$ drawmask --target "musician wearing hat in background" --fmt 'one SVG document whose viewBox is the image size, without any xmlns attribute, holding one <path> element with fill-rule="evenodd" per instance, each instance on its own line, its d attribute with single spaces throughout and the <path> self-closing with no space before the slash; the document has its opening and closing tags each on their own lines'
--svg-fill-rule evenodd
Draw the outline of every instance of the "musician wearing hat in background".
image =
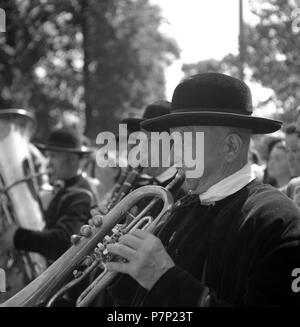
<svg viewBox="0 0 300 327">
<path fill-rule="evenodd" d="M 195 178 L 187 177 L 186 182 L 191 194 L 186 200 L 182 199 L 181 205 L 156 236 L 145 231 L 135 230 L 121 237 L 119 243 L 108 245 L 108 251 L 127 259 L 123 261 L 106 263 L 109 270 L 130 275 L 135 282 L 129 288 L 124 285 L 118 288 L 108 289 L 108 294 L 115 305 L 126 306 L 259 306 L 300 305 L 299 293 L 293 293 L 291 286 L 293 279 L 291 275 L 293 270 L 299 266 L 300 250 L 300 212 L 290 199 L 270 185 L 264 185 L 254 179 L 247 157 L 251 134 L 272 133 L 281 127 L 281 122 L 252 116 L 252 102 L 250 90 L 246 84 L 239 80 L 226 75 L 214 73 L 205 73 L 190 77 L 177 86 L 173 95 L 171 113 L 160 117 L 144 121 L 141 126 L 150 131 L 192 132 L 195 140 L 195 132 L 204 132 L 204 170 L 202 176 Z M 196 153 L 195 142 L 190 150 Z M 192 168 L 182 167 L 187 172 Z"/>
<path fill-rule="evenodd" d="M 87 222 L 89 216 L 89 212 L 93 199 L 93 195 L 86 179 L 81 175 L 80 168 L 80 162 L 84 156 L 89 154 L 92 150 L 82 144 L 80 135 L 74 130 L 64 128 L 54 130 L 50 135 L 46 144 L 36 144 L 40 149 L 44 150 L 49 159 L 50 183 L 55 186 L 56 192 L 44 214 L 45 226 L 44 231 L 35 231 L 29 230 L 12 225 L 5 234 L 0 237 L 0 248 L 4 251 L 12 248 L 39 253 L 51 262 L 63 254 L 71 245 L 70 240 L 71 235 L 77 233 L 82 225 Z"/>
<path fill-rule="evenodd" d="M 140 124 L 147 119 L 149 119 L 162 116 L 170 113 L 171 103 L 167 101 L 163 100 L 159 100 L 147 106 L 141 118 L 127 118 L 122 120 L 122 124 L 127 124 L 129 130 L 140 131 L 147 135 L 148 140 L 150 140 L 150 134 L 146 129 L 141 128 Z M 174 166 L 168 167 L 163 167 L 162 162 L 158 163 L 157 167 L 151 167 L 151 144 L 147 143 L 148 157 L 148 165 L 144 165 L 143 174 L 150 176 L 150 180 L 147 184 L 152 184 L 159 185 L 164 187 L 168 185 L 175 176 L 177 171 Z M 162 144 L 160 149 L 161 153 L 165 151 L 168 153 L 171 148 L 164 149 L 163 147 L 169 144 Z M 162 157 L 160 154 L 160 160 Z"/>
</svg>

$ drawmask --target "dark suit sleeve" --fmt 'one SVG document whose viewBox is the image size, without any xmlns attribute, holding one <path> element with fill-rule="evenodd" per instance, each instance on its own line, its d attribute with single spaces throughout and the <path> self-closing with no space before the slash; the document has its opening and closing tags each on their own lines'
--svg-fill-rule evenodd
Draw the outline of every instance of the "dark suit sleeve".
<svg viewBox="0 0 300 327">
<path fill-rule="evenodd" d="M 293 278 L 292 271 L 296 268 L 300 266 L 300 252 L 299 225 L 296 220 L 292 220 L 286 224 L 283 219 L 273 222 L 264 238 L 259 247 L 247 280 L 247 287 L 244 296 L 244 306 L 300 306 L 300 294 L 293 292 L 292 287 Z M 282 224 L 286 225 L 282 232 Z"/>
<path fill-rule="evenodd" d="M 197 302 L 201 295 L 204 290 L 204 286 L 196 279 L 186 271 L 177 266 L 171 268 L 160 278 L 149 292 L 144 300 L 144 306 L 189 306 L 196 306 Z"/>
<path fill-rule="evenodd" d="M 16 249 L 40 253 L 48 259 L 55 260 L 65 252 L 71 246 L 70 239 L 71 235 L 79 232 L 81 226 L 87 222 L 89 217 L 89 211 L 91 203 L 91 199 L 88 195 L 83 193 L 79 194 L 69 195 L 63 202 L 61 208 L 61 215 L 53 227 L 44 231 L 33 231 L 20 228 L 17 230 L 14 238 L 14 242 Z"/>
<path fill-rule="evenodd" d="M 266 237 L 259 247 L 251 269 L 248 274 L 242 306 L 300 306 L 300 293 L 293 292 L 292 287 L 293 278 L 291 273 L 295 268 L 300 267 L 300 256 L 299 235 L 294 219 L 282 232 L 282 226 L 279 220 L 266 230 Z M 144 300 L 143 306 L 199 306 L 203 295 L 205 291 L 205 286 L 198 280 L 186 271 L 176 266 L 167 271 L 157 282 L 149 292 Z M 215 307 L 232 305 L 220 297 L 214 290 L 210 289 L 209 301 L 206 305 Z"/>
<path fill-rule="evenodd" d="M 127 306 L 131 306 L 134 297 L 139 284 L 132 278 L 128 275 L 120 273 L 110 285 L 106 288 L 105 293 L 104 300 L 102 306 L 114 306 L 118 307 Z"/>
</svg>

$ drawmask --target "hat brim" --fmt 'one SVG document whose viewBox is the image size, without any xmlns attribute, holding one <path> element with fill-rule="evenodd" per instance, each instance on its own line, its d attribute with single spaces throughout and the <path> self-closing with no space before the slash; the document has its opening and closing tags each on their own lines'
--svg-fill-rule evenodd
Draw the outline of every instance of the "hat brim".
<svg viewBox="0 0 300 327">
<path fill-rule="evenodd" d="M 140 118 L 123 118 L 120 123 L 123 124 L 127 124 L 127 129 L 137 131 L 141 130 L 140 129 L 140 123 L 146 119 Z"/>
<path fill-rule="evenodd" d="M 230 113 L 206 111 L 199 112 L 183 112 L 167 114 L 156 118 L 144 120 L 141 124 L 141 127 L 149 131 L 155 131 L 159 132 L 168 130 L 172 127 L 187 126 L 226 126 L 250 129 L 253 134 L 265 134 L 272 133 L 280 129 L 282 125 L 282 122 L 265 118 Z"/>
<path fill-rule="evenodd" d="M 83 146 L 80 148 L 69 148 L 53 146 L 45 144 L 37 143 L 34 144 L 40 149 L 46 151 L 46 150 L 50 151 L 61 152 L 79 154 L 89 154 L 93 152 L 93 149 L 89 148 L 90 147 Z"/>
<path fill-rule="evenodd" d="M 126 118 L 120 121 L 121 124 L 127 124 L 127 128 L 128 130 L 133 132 L 134 131 L 139 131 L 140 129 L 140 123 L 145 120 L 142 118 Z"/>
<path fill-rule="evenodd" d="M 129 124 L 134 123 L 139 123 L 145 119 L 141 118 L 126 118 L 122 120 L 121 119 L 121 123 L 122 123 L 126 124 L 125 123 Z"/>
</svg>

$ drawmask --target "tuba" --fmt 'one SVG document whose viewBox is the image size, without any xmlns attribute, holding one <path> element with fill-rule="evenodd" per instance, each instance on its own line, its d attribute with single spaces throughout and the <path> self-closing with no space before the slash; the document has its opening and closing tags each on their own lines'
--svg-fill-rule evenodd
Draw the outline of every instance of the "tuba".
<svg viewBox="0 0 300 327">
<path fill-rule="evenodd" d="M 28 112 L 22 109 L 7 109 L 0 111 L 0 209 L 0 233 L 4 232 L 7 226 L 13 222 L 21 227 L 33 230 L 41 230 L 44 225 L 42 211 L 37 193 L 39 181 L 42 174 L 36 172 L 29 141 L 33 131 L 35 122 L 33 116 Z M 0 267 L 5 270 L 7 283 L 7 292 L 0 296 L 0 302 L 10 297 L 39 275 L 42 271 L 46 269 L 46 260 L 38 254 L 34 253 L 25 253 L 13 250 L 12 253 L 0 253 Z"/>
<path fill-rule="evenodd" d="M 99 292 L 106 288 L 116 275 L 114 272 L 108 272 L 105 268 L 105 260 L 111 260 L 110 256 L 106 251 L 106 245 L 111 242 L 117 242 L 120 236 L 130 232 L 132 229 L 139 228 L 153 232 L 169 218 L 173 211 L 174 207 L 173 197 L 170 191 L 166 188 L 151 185 L 141 187 L 131 192 L 113 207 L 103 218 L 103 222 L 100 227 L 84 225 L 83 228 L 89 228 L 90 232 L 89 237 L 79 237 L 78 242 L 70 248 L 44 272 L 18 293 L 1 305 L 5 307 L 42 306 L 51 306 L 55 299 L 76 284 L 76 279 L 66 285 L 66 282 L 72 273 L 80 266 L 85 265 L 88 273 L 101 264 L 104 270 L 97 278 L 79 297 L 76 304 L 78 306 L 88 306 Z M 118 224 L 131 208 L 137 205 L 139 201 L 143 200 L 146 198 L 153 198 L 150 202 L 136 217 L 124 224 L 119 228 Z M 162 208 L 156 217 L 146 216 L 149 212 L 160 200 L 163 204 Z M 179 172 L 170 184 L 169 189 L 176 185 L 183 182 L 185 176 Z M 82 276 L 77 280 L 81 281 Z"/>
</svg>

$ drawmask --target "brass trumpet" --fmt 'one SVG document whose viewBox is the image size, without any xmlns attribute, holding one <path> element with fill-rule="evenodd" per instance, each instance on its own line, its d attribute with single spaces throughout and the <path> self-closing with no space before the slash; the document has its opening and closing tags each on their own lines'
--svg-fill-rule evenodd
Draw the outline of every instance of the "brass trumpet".
<svg viewBox="0 0 300 327">
<path fill-rule="evenodd" d="M 99 260 L 103 262 L 103 257 L 107 257 L 105 250 L 105 244 L 118 241 L 119 237 L 135 228 L 141 228 L 153 232 L 159 224 L 166 220 L 171 215 L 174 204 L 173 197 L 169 189 L 183 182 L 184 178 L 184 174 L 179 172 L 166 189 L 160 186 L 143 186 L 131 192 L 111 209 L 103 218 L 102 227 L 90 226 L 90 237 L 81 237 L 78 242 L 68 250 L 45 271 L 27 286 L 18 293 L 1 305 L 6 307 L 33 306 L 50 306 L 60 292 L 65 290 L 64 286 L 67 280 L 75 269 L 81 265 L 89 258 L 92 261 L 87 270 L 89 271 L 99 265 Z M 107 287 L 111 280 L 115 277 L 116 273 L 108 272 L 105 270 L 77 300 L 77 306 L 87 306 L 94 298 L 97 294 Z M 115 229 L 126 213 L 141 200 L 149 197 L 154 199 L 131 221 L 120 229 Z M 163 203 L 162 208 L 156 218 L 144 217 L 161 199 Z"/>
</svg>

